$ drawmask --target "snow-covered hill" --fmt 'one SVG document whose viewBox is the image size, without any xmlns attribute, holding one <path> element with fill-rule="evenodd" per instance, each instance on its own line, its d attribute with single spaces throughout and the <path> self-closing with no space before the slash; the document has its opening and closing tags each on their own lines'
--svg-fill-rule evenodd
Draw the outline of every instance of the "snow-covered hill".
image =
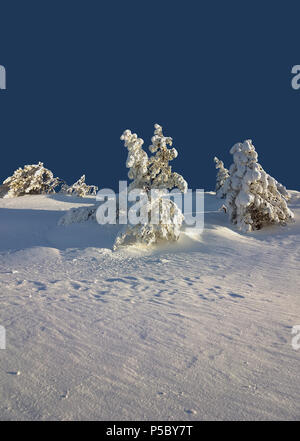
<svg viewBox="0 0 300 441">
<path fill-rule="evenodd" d="M 283 227 L 272 227 L 246 235 L 237 231 L 228 222 L 226 214 L 217 210 L 222 204 L 213 193 L 205 193 L 205 228 L 202 235 L 183 234 L 178 243 L 146 250 L 140 247 L 133 247 L 114 252 L 110 251 L 118 227 L 100 226 L 92 221 L 63 227 L 56 224 L 68 208 L 95 203 L 92 197 L 82 199 L 64 196 L 27 196 L 11 199 L 0 199 L 0 325 L 5 326 L 7 335 L 7 348 L 0 351 L 0 420 L 203 420 L 249 420 L 274 419 L 294 420 L 300 418 L 300 391 L 299 374 L 300 352 L 292 348 L 292 326 L 300 324 L 299 268 L 300 258 L 300 193 L 292 192 L 291 208 L 295 213 L 296 223 Z"/>
</svg>

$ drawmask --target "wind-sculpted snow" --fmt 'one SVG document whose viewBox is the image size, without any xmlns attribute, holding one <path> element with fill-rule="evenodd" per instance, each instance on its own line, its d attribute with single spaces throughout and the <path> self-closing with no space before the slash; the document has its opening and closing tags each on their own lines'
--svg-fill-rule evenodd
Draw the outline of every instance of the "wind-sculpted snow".
<svg viewBox="0 0 300 441">
<path fill-rule="evenodd" d="M 218 209 L 222 203 L 213 193 L 205 193 L 205 228 L 202 234 L 185 229 L 178 242 L 153 247 L 133 246 L 111 252 L 118 226 L 102 226 L 94 222 L 75 223 L 66 227 L 56 223 L 72 207 L 93 207 L 95 200 L 91 197 L 85 199 L 63 196 L 29 196 L 0 200 L 0 324 L 6 328 L 6 350 L 0 350 L 0 420 L 7 420 L 211 420 L 275 420 L 299 420 L 299 372 L 300 350 L 294 350 L 291 344 L 293 326 L 300 323 L 299 277 L 300 193 L 291 192 L 290 205 L 295 214 L 296 223 L 285 226 L 271 226 L 247 235 L 240 232 L 228 222 L 226 214 Z"/>
</svg>

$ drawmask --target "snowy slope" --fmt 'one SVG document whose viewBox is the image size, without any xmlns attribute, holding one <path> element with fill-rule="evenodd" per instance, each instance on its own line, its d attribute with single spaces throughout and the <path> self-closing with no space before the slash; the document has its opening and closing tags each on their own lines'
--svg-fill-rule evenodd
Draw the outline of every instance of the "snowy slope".
<svg viewBox="0 0 300 441">
<path fill-rule="evenodd" d="M 238 232 L 229 224 L 225 213 L 216 211 L 222 204 L 213 193 L 205 193 L 205 229 L 201 236 L 182 235 L 179 243 L 147 250 L 136 247 L 112 253 L 111 249 L 117 228 L 89 223 L 58 227 L 57 221 L 68 208 L 94 203 L 93 197 L 82 199 L 63 196 L 28 196 L 12 199 L 0 199 L 0 325 L 6 326 L 7 348 L 0 351 L 0 420 L 7 420 L 151 420 L 227 420 L 300 419 L 299 351 L 291 347 L 291 328 L 300 323 L 299 270 L 300 256 L 300 193 L 292 192 L 293 197 L 290 205 L 296 216 L 296 223 L 285 227 L 273 227 L 246 235 Z"/>
</svg>

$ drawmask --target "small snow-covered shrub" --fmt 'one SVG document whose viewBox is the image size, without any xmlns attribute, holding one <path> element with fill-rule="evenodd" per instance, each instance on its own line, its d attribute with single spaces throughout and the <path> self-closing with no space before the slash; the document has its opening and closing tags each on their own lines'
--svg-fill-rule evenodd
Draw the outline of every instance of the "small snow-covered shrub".
<svg viewBox="0 0 300 441">
<path fill-rule="evenodd" d="M 80 179 L 73 184 L 74 185 L 68 186 L 67 184 L 63 184 L 61 188 L 61 192 L 66 194 L 71 195 L 82 197 L 84 197 L 88 195 L 96 195 L 98 188 L 97 186 L 91 185 L 87 185 L 85 181 L 85 175 L 82 175 Z"/>
<path fill-rule="evenodd" d="M 251 140 L 247 140 L 242 143 L 237 143 L 231 148 L 230 152 L 233 156 L 233 163 L 229 170 L 229 175 L 224 184 L 224 192 L 226 195 L 226 204 L 231 222 L 237 225 L 238 228 L 245 232 L 261 229 L 264 225 L 277 224 L 285 225 L 288 222 L 293 221 L 294 215 L 287 205 L 289 195 L 285 187 L 265 172 L 261 165 L 257 162 L 258 156 L 253 145 Z"/>
<path fill-rule="evenodd" d="M 58 221 L 58 225 L 64 225 L 66 226 L 75 223 L 79 223 L 84 222 L 90 220 L 96 222 L 96 211 L 99 206 L 99 204 L 94 204 L 94 205 L 86 207 L 82 207 L 72 208 L 67 211 Z"/>
<path fill-rule="evenodd" d="M 149 150 L 153 155 L 149 157 L 142 147 L 144 141 L 129 130 L 125 130 L 121 138 L 125 142 L 125 146 L 128 150 L 128 155 L 125 167 L 129 168 L 128 176 L 132 181 L 128 189 L 129 191 L 137 189 L 147 197 L 143 209 L 146 214 L 147 220 L 136 225 L 128 225 L 126 230 L 118 235 L 113 248 L 116 249 L 125 242 L 137 242 L 149 245 L 157 242 L 161 240 L 174 241 L 178 240 L 180 234 L 180 230 L 184 217 L 181 211 L 172 200 L 164 197 L 164 190 L 170 190 L 177 187 L 184 194 L 187 190 L 187 184 L 183 177 L 177 173 L 172 171 L 169 162 L 178 156 L 176 148 L 167 148 L 172 146 L 172 138 L 164 136 L 160 125 L 155 124 L 155 130 Z M 158 222 L 151 223 L 151 216 L 154 212 L 159 213 Z M 155 197 L 153 197 L 153 190 L 155 190 Z"/>
<path fill-rule="evenodd" d="M 216 196 L 221 199 L 224 199 L 226 196 L 224 185 L 226 181 L 229 176 L 229 174 L 228 170 L 224 167 L 224 163 L 216 157 L 215 156 L 214 161 L 216 164 L 216 169 L 218 169 L 218 171 L 216 179 L 216 186 L 215 188 Z"/>
<path fill-rule="evenodd" d="M 39 164 L 26 165 L 22 168 L 17 169 L 12 176 L 3 181 L 1 192 L 5 198 L 16 197 L 31 194 L 46 194 L 55 193 L 55 189 L 62 181 L 58 178 L 53 176 L 52 172 L 44 167 L 42 162 L 37 163 Z"/>
</svg>

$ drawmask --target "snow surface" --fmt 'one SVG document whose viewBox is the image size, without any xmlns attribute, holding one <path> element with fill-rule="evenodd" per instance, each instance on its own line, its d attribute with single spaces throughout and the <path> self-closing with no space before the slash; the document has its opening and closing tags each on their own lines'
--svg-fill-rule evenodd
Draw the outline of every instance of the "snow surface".
<svg viewBox="0 0 300 441">
<path fill-rule="evenodd" d="M 80 198 L 57 195 L 0 199 L 0 324 L 6 327 L 7 342 L 5 350 L 0 350 L 0 420 L 291 420 L 300 419 L 299 351 L 292 349 L 292 327 L 300 323 L 299 270 L 300 254 L 300 193 L 293 191 L 290 207 L 295 213 L 296 223 L 283 227 L 273 227 L 247 234 L 240 233 L 229 223 L 227 215 L 218 209 L 222 203 L 213 192 L 205 193 L 205 229 L 201 235 L 192 232 L 183 234 L 178 243 L 147 249 L 140 246 L 111 251 L 118 226 L 101 226 L 91 221 L 66 227 L 57 225 L 59 218 L 70 208 L 94 203 L 94 197 Z"/>
</svg>

